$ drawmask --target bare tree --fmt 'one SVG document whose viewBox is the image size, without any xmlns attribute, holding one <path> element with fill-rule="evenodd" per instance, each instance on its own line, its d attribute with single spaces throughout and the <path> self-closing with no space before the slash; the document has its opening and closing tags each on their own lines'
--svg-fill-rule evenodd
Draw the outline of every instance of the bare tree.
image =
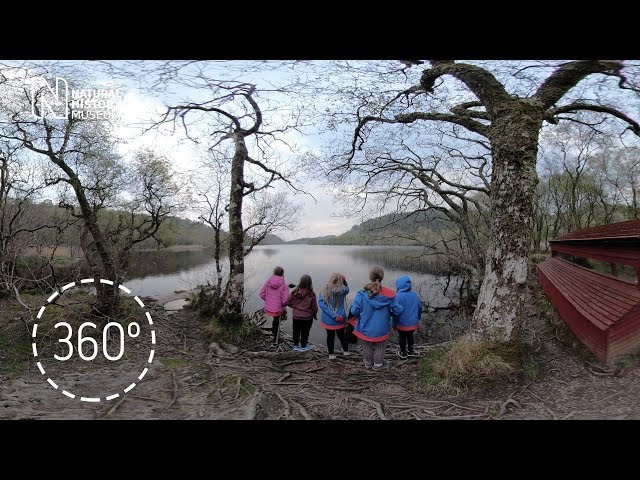
<svg viewBox="0 0 640 480">
<path fill-rule="evenodd" d="M 612 191 L 611 195 L 615 197 L 618 202 L 624 205 L 624 219 L 632 220 L 636 220 L 640 219 L 640 147 L 636 146 L 620 146 L 618 147 L 612 147 L 608 149 L 596 159 L 595 165 L 599 173 L 603 176 L 606 183 Z"/>
<path fill-rule="evenodd" d="M 38 175 L 36 166 L 30 165 L 25 156 L 25 149 L 14 142 L 3 141 L 0 145 L 0 284 L 3 289 L 19 297 L 19 289 L 26 284 L 36 284 L 40 282 L 46 282 L 48 275 L 42 275 L 40 271 L 34 272 L 19 268 L 19 260 L 28 256 L 31 250 L 42 251 L 42 245 L 53 247 L 68 224 L 65 218 L 55 218 L 43 216 L 43 207 L 35 205 L 46 186 L 42 178 Z M 55 253 L 55 247 L 49 253 L 49 267 L 51 267 L 51 259 Z"/>
<path fill-rule="evenodd" d="M 292 190 L 298 190 L 291 180 L 291 172 L 287 171 L 284 162 L 278 162 L 269 149 L 271 142 L 279 141 L 285 144 L 282 134 L 293 127 L 288 125 L 265 128 L 263 120 L 263 112 L 257 100 L 259 93 L 256 84 L 217 78 L 207 73 L 207 66 L 201 66 L 194 74 L 187 77 L 189 85 L 196 88 L 203 100 L 182 103 L 170 106 L 156 126 L 167 123 L 182 127 L 186 136 L 195 141 L 206 134 L 208 149 L 213 150 L 224 142 L 231 142 L 231 152 L 228 210 L 229 240 L 229 277 L 225 288 L 224 305 L 220 312 L 220 319 L 231 322 L 239 322 L 242 318 L 242 306 L 244 298 L 244 275 L 245 237 L 246 229 L 243 224 L 243 207 L 246 197 L 271 187 L 277 181 L 285 182 Z"/>
<path fill-rule="evenodd" d="M 620 61 L 576 61 L 554 64 L 536 65 L 538 74 L 525 77 L 528 67 L 506 64 L 507 68 L 495 68 L 493 73 L 490 64 L 459 63 L 452 60 L 431 61 L 431 67 L 424 69 L 417 83 L 397 93 L 359 96 L 358 117 L 351 148 L 338 168 L 350 169 L 368 143 L 379 131 L 375 126 L 394 125 L 409 125 L 425 121 L 449 124 L 453 127 L 466 129 L 474 140 L 486 140 L 491 150 L 492 168 L 490 191 L 491 245 L 487 257 L 484 277 L 471 328 L 471 338 L 509 341 L 517 334 L 524 318 L 528 302 L 526 283 L 528 275 L 528 258 L 533 235 L 534 198 L 538 180 L 536 170 L 539 135 L 544 121 L 555 124 L 564 119 L 580 120 L 580 113 L 585 111 L 612 116 L 636 135 L 640 135 L 640 124 L 626 113 L 613 94 L 609 95 L 609 103 L 575 87 L 586 79 L 601 82 L 599 92 L 611 92 L 619 87 L 621 93 L 629 92 L 632 101 L 637 101 L 637 78 L 627 79 L 628 75 L 636 75 L 635 67 Z"/>
<path fill-rule="evenodd" d="M 209 153 L 196 173 L 191 178 L 194 209 L 198 214 L 200 220 L 212 228 L 214 240 L 214 256 L 216 272 L 216 288 L 214 293 L 216 300 L 220 300 L 222 296 L 223 272 L 221 257 L 223 227 L 228 208 L 229 188 L 229 176 L 227 172 L 228 159 L 224 154 L 214 151 Z"/>
<path fill-rule="evenodd" d="M 221 251 L 224 220 L 229 210 L 229 185 L 230 179 L 227 172 L 230 155 L 214 151 L 209 154 L 192 180 L 192 185 L 196 207 L 200 219 L 212 228 L 215 246 L 214 255 L 216 266 L 216 295 L 221 295 L 223 278 L 221 259 Z M 299 221 L 299 211 L 298 206 L 292 203 L 284 192 L 272 193 L 265 189 L 258 189 L 245 196 L 243 208 L 243 245 L 242 254 L 244 258 L 269 235 L 284 230 L 292 230 Z"/>
<path fill-rule="evenodd" d="M 63 193 L 60 205 L 83 222 L 80 240 L 84 255 L 92 269 L 98 296 L 97 311 L 109 317 L 117 306 L 118 296 L 117 285 L 125 274 L 130 250 L 137 244 L 155 235 L 160 224 L 167 218 L 173 207 L 171 200 L 173 189 L 169 186 L 170 175 L 167 161 L 149 152 L 138 152 L 131 166 L 127 166 L 115 151 L 115 145 L 107 123 L 84 120 L 73 115 L 73 107 L 69 107 L 67 118 L 61 119 L 50 119 L 45 112 L 40 112 L 30 90 L 24 86 L 20 103 L 8 112 L 9 120 L 3 124 L 2 138 L 17 143 L 37 157 L 46 159 L 53 168 L 47 169 L 46 185 L 60 187 Z M 110 285 L 99 282 L 99 278 L 106 278 L 116 284 Z M 30 115 L 29 105 L 34 105 L 37 116 Z M 119 212 L 113 215 L 106 210 L 110 207 Z M 42 90 L 35 90 L 35 96 L 39 95 Z"/>
<path fill-rule="evenodd" d="M 629 171 L 633 172 L 633 165 L 626 164 L 623 153 L 630 150 L 617 144 L 615 135 L 594 129 L 592 125 L 576 123 L 563 125 L 547 133 L 540 157 L 539 166 L 539 182 L 536 202 L 534 251 L 538 251 L 544 246 L 545 252 L 549 246 L 546 241 L 559 235 L 575 230 L 624 219 L 621 204 L 629 205 L 633 200 L 633 190 L 622 187 Z"/>
<path fill-rule="evenodd" d="M 451 227 L 462 232 L 462 250 L 466 253 L 463 258 L 460 251 L 454 252 L 451 244 L 438 243 L 444 248 L 436 249 L 427 244 L 432 255 L 451 255 L 452 262 L 458 271 L 466 272 L 470 277 L 477 278 L 484 265 L 489 223 L 487 198 L 490 193 L 491 165 L 489 150 L 482 142 L 476 142 L 473 149 L 461 150 L 458 135 L 451 138 L 444 132 L 439 132 L 435 141 L 427 141 L 407 135 L 393 143 L 385 142 L 372 148 L 350 161 L 349 170 L 344 169 L 331 177 L 337 182 L 349 184 L 354 175 L 363 179 L 362 183 L 350 185 L 348 189 L 348 204 L 345 209 L 352 214 L 363 210 L 367 204 L 372 203 L 372 214 L 379 215 L 388 211 L 404 213 L 394 221 L 406 220 L 420 212 L 430 211 L 439 213 L 434 219 L 447 218 Z"/>
</svg>

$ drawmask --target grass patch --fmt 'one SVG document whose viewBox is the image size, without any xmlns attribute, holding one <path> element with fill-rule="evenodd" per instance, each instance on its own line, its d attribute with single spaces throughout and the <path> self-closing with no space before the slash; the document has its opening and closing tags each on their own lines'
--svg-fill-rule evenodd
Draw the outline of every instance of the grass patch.
<svg viewBox="0 0 640 480">
<path fill-rule="evenodd" d="M 635 351 L 620 358 L 616 360 L 614 366 L 618 369 L 622 370 L 623 369 L 634 367 L 640 365 L 640 349 Z"/>
<path fill-rule="evenodd" d="M 22 329 L 17 323 L 1 330 L 0 331 L 0 376 L 5 376 L 9 378 L 15 378 L 28 369 L 29 363 L 33 358 L 30 336 L 22 324 Z"/>
<path fill-rule="evenodd" d="M 30 318 L 26 310 L 13 298 L 0 299 L 0 376 L 10 378 L 17 377 L 26 371 L 33 360 L 31 345 L 31 332 L 27 322 Z M 42 302 L 42 296 L 22 295 L 24 302 L 35 310 Z"/>
<path fill-rule="evenodd" d="M 424 355 L 420 362 L 420 366 L 418 374 L 418 378 L 422 384 L 429 388 L 437 387 L 441 379 L 433 367 L 440 362 L 446 353 L 446 349 L 442 348 L 438 348 L 429 351 Z"/>
<path fill-rule="evenodd" d="M 515 381 L 518 377 L 535 378 L 539 375 L 539 367 L 533 356 L 532 346 L 520 340 L 507 343 L 484 341 L 471 341 L 466 335 L 453 343 L 448 349 L 444 348 L 432 350 L 421 360 L 418 377 L 423 386 L 432 393 L 457 394 L 467 390 L 483 390 L 510 381 Z"/>
<path fill-rule="evenodd" d="M 187 363 L 187 360 L 183 358 L 165 358 L 160 360 L 163 364 L 169 368 L 177 368 L 183 366 Z"/>
<path fill-rule="evenodd" d="M 262 334 L 259 327 L 248 317 L 243 317 L 242 321 L 233 323 L 220 321 L 217 317 L 213 319 L 206 328 L 211 342 L 223 342 L 235 345 L 240 345 L 254 342 L 260 338 Z"/>
<path fill-rule="evenodd" d="M 187 304 L 185 308 L 196 311 L 199 317 L 204 318 L 211 318 L 218 315 L 219 312 L 223 306 L 224 301 L 223 297 L 218 297 L 215 293 L 215 291 L 211 291 L 205 290 L 205 288 L 201 286 L 199 291 L 192 293 L 188 300 Z"/>
<path fill-rule="evenodd" d="M 30 255 L 28 256 L 24 256 L 17 259 L 16 264 L 19 269 L 23 269 L 27 271 L 48 268 L 49 261 L 54 268 L 67 268 L 75 265 L 78 263 L 78 259 L 64 256 L 54 256 L 52 259 L 47 256 L 35 255 Z"/>
<path fill-rule="evenodd" d="M 31 309 L 31 314 L 13 298 L 0 299 L 0 376 L 15 377 L 19 376 L 35 364 L 31 346 L 32 340 L 31 334 L 34 320 L 40 307 L 46 303 L 47 294 L 31 294 L 23 292 L 20 297 Z M 44 315 L 37 321 L 38 327 L 37 345 L 39 357 L 50 357 L 55 354 L 66 355 L 68 347 L 57 340 L 66 336 L 66 330 L 53 328 L 59 322 L 68 322 L 72 327 L 74 332 L 72 342 L 75 342 L 78 328 L 83 322 L 95 322 L 99 329 L 85 328 L 83 335 L 95 337 L 101 345 L 102 327 L 106 322 L 104 318 L 94 316 L 92 312 L 95 296 L 80 290 L 75 290 L 66 293 L 57 299 L 56 303 L 47 305 Z M 131 320 L 140 317 L 140 308 L 131 297 L 122 297 L 120 303 L 120 310 L 114 320 L 126 324 Z"/>
</svg>

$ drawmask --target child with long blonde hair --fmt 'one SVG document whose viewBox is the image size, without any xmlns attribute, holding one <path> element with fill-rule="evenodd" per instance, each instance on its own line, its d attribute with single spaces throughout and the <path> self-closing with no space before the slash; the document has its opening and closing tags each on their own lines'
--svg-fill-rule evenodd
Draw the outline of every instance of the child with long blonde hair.
<svg viewBox="0 0 640 480">
<path fill-rule="evenodd" d="M 346 296 L 349 292 L 349 286 L 344 276 L 339 273 L 332 273 L 329 278 L 328 282 L 322 287 L 318 300 L 318 305 L 322 311 L 322 317 L 320 325 L 327 330 L 327 344 L 330 360 L 335 359 L 334 347 L 336 334 L 340 340 L 343 350 L 343 355 L 349 355 L 348 344 L 345 340 L 344 335 L 344 329 L 346 325 L 347 314 L 345 307 L 345 300 Z"/>
</svg>

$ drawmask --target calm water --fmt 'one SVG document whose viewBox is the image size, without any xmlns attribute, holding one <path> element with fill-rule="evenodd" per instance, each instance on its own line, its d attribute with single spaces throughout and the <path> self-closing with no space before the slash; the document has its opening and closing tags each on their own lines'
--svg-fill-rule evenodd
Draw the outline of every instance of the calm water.
<svg viewBox="0 0 640 480">
<path fill-rule="evenodd" d="M 376 263 L 385 268 L 384 285 L 395 289 L 395 280 L 402 275 L 410 275 L 415 289 L 424 301 L 433 306 L 447 306 L 456 294 L 454 280 L 447 292 L 444 292 L 447 278 L 424 273 L 424 267 L 418 259 L 421 249 L 413 247 L 389 247 L 310 245 L 275 245 L 256 247 L 246 259 L 245 311 L 251 313 L 262 308 L 263 304 L 259 296 L 259 290 L 272 273 L 273 268 L 277 265 L 284 267 L 286 283 L 297 283 L 304 273 L 310 274 L 317 294 L 332 272 L 339 272 L 346 276 L 351 291 L 347 298 L 347 309 L 351 304 L 358 289 L 368 282 L 368 269 Z M 127 286 L 137 293 L 147 296 L 159 296 L 196 287 L 200 284 L 215 283 L 215 265 L 209 252 L 163 252 L 159 253 L 146 253 L 138 256 L 130 271 L 135 278 L 127 281 Z M 318 322 L 314 322 L 310 338 L 313 343 L 325 343 L 325 334 Z M 287 320 L 283 325 L 283 330 L 289 332 L 291 327 L 291 308 Z"/>
</svg>

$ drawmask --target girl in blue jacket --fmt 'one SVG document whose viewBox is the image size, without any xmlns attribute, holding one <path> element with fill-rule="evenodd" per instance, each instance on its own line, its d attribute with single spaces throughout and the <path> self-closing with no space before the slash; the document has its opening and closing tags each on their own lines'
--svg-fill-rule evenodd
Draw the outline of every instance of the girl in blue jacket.
<svg viewBox="0 0 640 480">
<path fill-rule="evenodd" d="M 409 356 L 416 356 L 414 349 L 414 332 L 418 327 L 422 312 L 422 304 L 416 292 L 412 290 L 412 284 L 409 276 L 402 276 L 396 280 L 396 298 L 398 302 L 403 308 L 402 312 L 396 316 L 394 314 L 394 327 L 398 332 L 400 345 L 396 353 L 401 358 L 405 359 Z"/>
<path fill-rule="evenodd" d="M 402 307 L 395 298 L 395 292 L 381 285 L 384 274 L 383 268 L 375 265 L 370 271 L 369 277 L 371 281 L 361 289 L 357 293 L 350 311 L 353 315 L 358 316 L 354 333 L 363 343 L 363 354 L 365 367 L 377 370 L 390 366 L 384 360 L 387 342 L 390 334 L 390 314 L 399 315 L 402 311 Z"/>
<path fill-rule="evenodd" d="M 349 355 L 348 348 L 348 344 L 344 337 L 344 329 L 346 325 L 347 315 L 345 309 L 345 299 L 349 291 L 348 283 L 343 275 L 339 273 L 332 273 L 327 283 L 321 290 L 318 300 L 318 305 L 322 311 L 322 316 L 320 325 L 327 330 L 327 344 L 330 360 L 335 359 L 334 346 L 336 334 L 340 340 L 343 350 L 343 355 Z"/>
</svg>

